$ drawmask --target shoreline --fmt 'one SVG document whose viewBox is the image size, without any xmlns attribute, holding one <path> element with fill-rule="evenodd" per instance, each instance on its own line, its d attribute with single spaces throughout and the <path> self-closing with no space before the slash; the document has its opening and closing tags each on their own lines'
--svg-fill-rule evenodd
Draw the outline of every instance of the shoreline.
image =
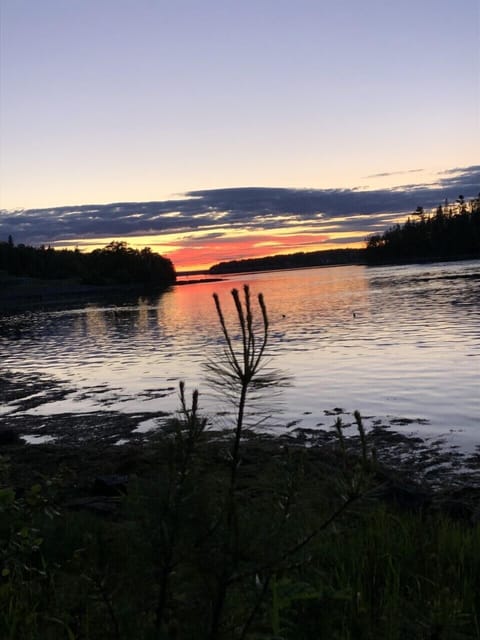
<svg viewBox="0 0 480 640">
<path fill-rule="evenodd" d="M 43 467 L 42 454 L 49 461 L 62 459 L 66 456 L 71 460 L 78 458 L 77 465 L 83 465 L 87 451 L 94 466 L 106 460 L 114 461 L 126 452 L 139 457 L 155 442 L 169 439 L 171 423 L 177 414 L 161 411 L 126 414 L 114 410 L 94 411 L 87 413 L 62 413 L 50 415 L 38 415 L 26 413 L 31 408 L 61 399 L 73 390 L 69 385 L 37 374 L 19 374 L 8 373 L 0 375 L 0 455 L 8 455 L 21 464 L 29 461 Z M 425 438 L 415 433 L 403 433 L 395 429 L 395 424 L 379 423 L 365 433 L 367 445 L 382 466 L 432 487 L 480 487 L 480 447 L 473 453 L 462 452 L 453 446 L 447 447 L 442 439 Z M 332 424 L 327 429 L 313 429 L 298 427 L 277 434 L 256 432 L 245 428 L 244 441 L 249 447 L 279 451 L 290 448 L 313 452 L 321 464 L 330 459 L 333 451 L 338 450 L 339 440 L 333 425 L 335 416 L 331 415 Z M 220 429 L 209 426 L 204 435 L 212 447 L 225 448 L 232 437 L 232 429 Z M 361 448 L 361 438 L 349 428 L 343 435 L 347 451 L 358 455 Z M 1 412 L 8 405 L 12 411 Z"/>
<path fill-rule="evenodd" d="M 242 275 L 274 272 L 348 266 L 364 266 L 368 268 L 421 264 L 432 264 L 445 262 L 475 261 L 480 260 L 478 255 L 435 257 L 413 257 L 407 260 L 373 261 L 301 266 L 290 266 L 274 268 L 252 269 L 236 271 L 222 271 L 217 273 L 208 271 L 194 276 L 190 279 L 189 275 L 177 274 L 177 280 L 171 284 L 151 287 L 140 284 L 123 284 L 95 285 L 83 284 L 77 280 L 69 279 L 48 280 L 36 278 L 5 275 L 0 273 L 0 304 L 2 312 L 21 311 L 34 307 L 59 305 L 71 302 L 78 303 L 93 302 L 106 298 L 114 298 L 127 295 L 142 295 L 146 296 L 159 295 L 172 287 L 199 284 L 219 282 L 226 280 L 233 275 Z"/>
<path fill-rule="evenodd" d="M 16 278 L 12 278 L 0 280 L 0 302 L 1 312 L 21 311 L 44 306 L 50 306 L 74 303 L 75 304 L 94 302 L 104 299 L 114 299 L 127 296 L 153 296 L 160 295 L 171 288 L 179 286 L 217 282 L 226 279 L 219 277 L 206 277 L 199 279 L 185 280 L 181 279 L 169 285 L 154 287 L 148 287 L 139 284 L 113 285 L 90 285 L 70 280 L 43 280 L 31 278 Z"/>
<path fill-rule="evenodd" d="M 138 284 L 118 285 L 90 285 L 70 280 L 38 280 L 26 277 L 18 278 L 16 282 L 8 281 L 0 281 L 0 303 L 3 311 L 28 309 L 33 306 L 52 305 L 73 302 L 83 302 L 92 301 L 108 297 L 142 294 L 159 294 L 167 290 L 171 285 L 148 288 Z"/>
</svg>

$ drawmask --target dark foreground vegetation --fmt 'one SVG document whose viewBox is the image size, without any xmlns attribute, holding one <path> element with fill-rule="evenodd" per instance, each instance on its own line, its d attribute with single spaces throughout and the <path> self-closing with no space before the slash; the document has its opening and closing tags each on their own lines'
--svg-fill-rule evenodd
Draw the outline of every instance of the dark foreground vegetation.
<svg viewBox="0 0 480 640">
<path fill-rule="evenodd" d="M 356 264 L 365 262 L 364 249 L 334 249 L 332 250 L 324 250 L 312 252 L 302 252 L 286 255 L 278 255 L 256 258 L 224 262 L 214 265 L 210 268 L 209 273 L 214 274 L 235 273 L 270 270 L 286 269 L 347 264 Z"/>
<path fill-rule="evenodd" d="M 159 287 L 168 286 L 175 282 L 175 271 L 171 261 L 153 252 L 148 248 L 137 250 L 130 247 L 124 242 L 113 241 L 105 247 L 89 253 L 82 253 L 78 250 L 56 250 L 50 247 L 37 248 L 21 244 L 15 245 L 11 236 L 7 242 L 0 242 L 0 271 L 10 276 L 60 280 L 70 279 L 87 285 L 141 284 L 145 286 Z"/>
<path fill-rule="evenodd" d="M 411 482 L 394 474 L 396 491 L 384 490 L 390 480 L 380 461 L 373 462 L 370 447 L 364 460 L 360 451 L 340 447 L 307 449 L 301 446 L 277 446 L 274 440 L 243 440 L 237 488 L 230 495 L 231 441 L 193 434 L 189 420 L 171 426 L 171 431 L 139 448 L 123 447 L 54 451 L 55 445 L 36 445 L 35 454 L 22 453 L 27 468 L 22 480 L 18 478 L 18 454 L 3 458 L 0 500 L 0 637 L 16 639 L 116 639 L 185 638 L 196 640 L 211 638 L 360 639 L 430 639 L 479 638 L 480 526 L 463 513 L 444 511 L 441 500 L 429 504 L 423 494 L 409 493 Z M 31 466 L 42 455 L 50 462 Z"/>
<path fill-rule="evenodd" d="M 425 211 L 423 207 L 419 206 L 414 213 L 414 219 L 410 218 L 402 225 L 396 225 L 384 233 L 371 236 L 367 243 L 366 255 L 368 263 L 402 262 L 406 261 L 442 259 L 475 258 L 480 258 L 480 194 L 468 202 L 460 195 L 456 202 L 451 205 L 447 202 L 430 212 Z"/>
<path fill-rule="evenodd" d="M 207 364 L 207 378 L 214 387 L 232 400 L 231 429 L 223 434 L 209 432 L 199 409 L 197 391 L 190 397 L 180 384 L 180 413 L 162 433 L 141 448 L 85 445 L 64 448 L 45 445 L 30 455 L 24 446 L 10 444 L 1 459 L 0 520 L 0 638 L 18 639 L 161 639 L 216 640 L 419 639 L 480 638 L 480 528 L 476 487 L 460 487 L 462 502 L 447 503 L 445 488 L 432 489 L 415 485 L 411 478 L 387 468 L 357 412 L 354 419 L 358 433 L 354 446 L 345 435 L 347 425 L 337 416 L 334 445 L 310 448 L 248 435 L 247 418 L 257 392 L 268 391 L 268 397 L 286 381 L 276 372 L 263 368 L 269 328 L 264 298 L 260 297 L 256 308 L 247 288 L 232 293 L 239 323 L 233 332 L 227 325 L 218 297 L 215 301 L 225 348 L 220 356 Z"/>
</svg>

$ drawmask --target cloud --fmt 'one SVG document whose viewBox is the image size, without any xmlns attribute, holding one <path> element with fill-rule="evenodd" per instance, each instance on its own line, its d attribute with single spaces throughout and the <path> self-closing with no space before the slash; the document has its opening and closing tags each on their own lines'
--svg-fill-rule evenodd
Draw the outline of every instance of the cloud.
<svg viewBox="0 0 480 640">
<path fill-rule="evenodd" d="M 450 189 L 457 189 L 456 198 L 460 193 L 465 196 L 470 197 L 476 195 L 480 192 L 480 164 L 465 168 L 458 168 L 452 169 L 442 172 L 446 177 L 440 179 L 440 184 L 446 186 Z"/>
<path fill-rule="evenodd" d="M 422 169 L 411 169 L 406 171 L 386 172 L 380 173 L 368 175 L 369 176 L 365 176 L 366 179 L 384 177 L 388 177 L 398 175 L 404 175 L 410 173 L 414 173 L 421 172 L 424 170 Z"/>
<path fill-rule="evenodd" d="M 457 174 L 465 176 L 472 175 L 477 175 L 480 170 L 480 165 L 473 165 L 473 166 L 461 168 L 457 167 L 458 168 L 452 168 L 445 170 L 439 172 L 439 175 L 448 175 Z"/>
<path fill-rule="evenodd" d="M 122 238 L 177 233 L 187 234 L 200 232 L 212 240 L 230 235 L 236 230 L 247 230 L 252 233 L 278 230 L 298 226 L 307 226 L 310 233 L 353 232 L 363 230 L 366 234 L 380 231 L 391 225 L 395 217 L 413 211 L 420 205 L 427 209 L 436 206 L 447 198 L 454 201 L 460 193 L 469 198 L 480 191 L 480 165 L 450 169 L 439 174 L 435 184 L 411 184 L 393 188 L 376 190 L 342 189 L 306 189 L 245 187 L 190 191 L 180 199 L 149 202 L 120 202 L 108 204 L 88 204 L 16 211 L 0 211 L 0 240 L 6 240 L 11 233 L 15 242 L 30 244 L 72 242 L 77 238 Z M 407 173 L 421 171 L 414 168 Z"/>
</svg>

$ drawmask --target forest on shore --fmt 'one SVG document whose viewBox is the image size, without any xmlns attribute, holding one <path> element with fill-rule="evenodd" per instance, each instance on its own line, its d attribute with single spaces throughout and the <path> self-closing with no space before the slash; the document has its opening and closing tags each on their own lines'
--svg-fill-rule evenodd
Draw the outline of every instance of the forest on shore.
<svg viewBox="0 0 480 640">
<path fill-rule="evenodd" d="M 262 257 L 221 262 L 211 266 L 207 274 L 223 274 L 353 264 L 382 264 L 480 257 L 480 193 L 469 201 L 461 194 L 453 204 L 446 201 L 433 210 L 428 210 L 419 205 L 403 224 L 397 224 L 382 233 L 368 236 L 365 249 L 348 248 L 273 255 Z M 125 241 L 114 241 L 102 248 L 85 254 L 78 250 L 56 249 L 49 246 L 34 247 L 21 244 L 15 245 L 11 236 L 6 241 L 0 242 L 0 276 L 24 277 L 51 280 L 72 280 L 81 284 L 98 286 L 139 284 L 150 287 L 163 288 L 175 283 L 176 275 L 173 263 L 168 259 L 152 251 L 149 247 L 139 250 L 129 247 Z"/>
<path fill-rule="evenodd" d="M 323 250 L 312 252 L 300 252 L 292 254 L 281 254 L 263 257 L 223 262 L 214 265 L 209 269 L 209 273 L 214 274 L 239 273 L 243 272 L 273 270 L 326 266 L 346 264 L 356 264 L 365 262 L 364 249 L 334 249 L 332 250 Z"/>
<path fill-rule="evenodd" d="M 82 284 L 103 286 L 140 284 L 145 286 L 160 287 L 168 286 L 174 283 L 176 279 L 175 268 L 170 260 L 152 251 L 148 247 L 138 250 L 128 246 L 127 242 L 113 241 L 104 247 L 85 254 L 77 250 L 57 249 L 42 246 L 38 248 L 21 244 L 15 245 L 11 236 L 7 242 L 0 242 L 0 273 L 4 272 L 8 276 L 50 279 L 54 280 L 71 279 Z"/>
<path fill-rule="evenodd" d="M 222 262 L 214 265 L 209 269 L 209 274 L 222 274 L 352 264 L 375 264 L 469 258 L 480 258 L 480 195 L 467 201 L 462 194 L 451 204 L 446 201 L 435 209 L 429 211 L 420 206 L 409 216 L 404 224 L 397 224 L 380 234 L 375 234 L 366 238 L 366 249 L 337 249 L 274 255 L 263 257 Z"/>
<path fill-rule="evenodd" d="M 408 262 L 420 259 L 434 260 L 439 259 L 480 258 L 480 194 L 468 202 L 462 194 L 452 205 L 446 201 L 430 212 L 419 206 L 403 225 L 397 224 L 382 234 L 372 235 L 367 241 L 366 253 L 367 263 L 374 264 L 389 262 Z"/>
</svg>

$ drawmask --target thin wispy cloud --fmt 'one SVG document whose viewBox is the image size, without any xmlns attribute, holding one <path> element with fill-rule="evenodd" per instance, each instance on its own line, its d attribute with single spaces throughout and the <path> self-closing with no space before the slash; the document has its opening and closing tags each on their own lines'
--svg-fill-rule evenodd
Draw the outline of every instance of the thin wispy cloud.
<svg viewBox="0 0 480 640">
<path fill-rule="evenodd" d="M 388 177 L 399 175 L 405 175 L 411 173 L 416 173 L 424 171 L 424 169 L 412 169 L 404 171 L 385 172 L 373 174 L 364 177 L 367 179 L 373 178 Z"/>
</svg>

